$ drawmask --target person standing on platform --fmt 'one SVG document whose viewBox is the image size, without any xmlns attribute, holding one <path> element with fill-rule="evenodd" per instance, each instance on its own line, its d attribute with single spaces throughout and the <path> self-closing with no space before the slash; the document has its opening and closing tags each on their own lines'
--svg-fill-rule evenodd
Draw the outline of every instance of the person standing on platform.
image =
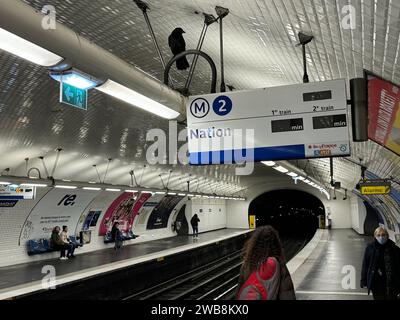
<svg viewBox="0 0 400 320">
<path fill-rule="evenodd" d="M 362 268 L 360 288 L 368 287 L 368 295 L 372 290 L 374 300 L 393 300 L 400 299 L 400 249 L 393 241 L 389 239 L 389 235 L 386 229 L 380 227 L 375 230 L 374 237 L 374 242 L 368 245 L 365 251 Z"/>
<path fill-rule="evenodd" d="M 195 214 L 192 218 L 190 222 L 191 222 L 191 224 L 193 231 L 193 238 L 198 238 L 198 224 L 200 221 L 200 219 L 199 219 L 197 214 Z"/>
<path fill-rule="evenodd" d="M 123 239 L 121 230 L 119 228 L 119 222 L 115 222 L 112 228 L 111 232 L 112 242 L 113 240 L 115 244 L 114 246 L 114 250 L 117 250 L 121 248 L 123 244 Z"/>
<path fill-rule="evenodd" d="M 296 297 L 293 283 L 285 262 L 284 255 L 280 239 L 277 231 L 272 226 L 264 226 L 255 230 L 251 237 L 246 243 L 245 248 L 244 259 L 240 274 L 236 295 L 236 300 L 296 300 Z"/>
</svg>

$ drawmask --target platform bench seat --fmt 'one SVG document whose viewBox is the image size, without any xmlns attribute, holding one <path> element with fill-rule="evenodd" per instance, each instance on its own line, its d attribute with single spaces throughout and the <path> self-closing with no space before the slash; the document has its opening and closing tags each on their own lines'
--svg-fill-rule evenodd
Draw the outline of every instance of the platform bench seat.
<svg viewBox="0 0 400 320">
<path fill-rule="evenodd" d="M 50 245 L 50 240 L 45 238 L 41 238 L 43 239 L 33 240 L 28 240 L 27 244 L 28 250 L 28 254 L 29 256 L 34 255 L 45 253 L 53 252 L 56 251 L 60 251 L 53 249 Z M 74 244 L 76 248 L 84 246 L 83 245 L 83 244 L 77 241 L 77 237 L 75 236 L 70 236 L 70 241 Z"/>
<path fill-rule="evenodd" d="M 134 232 L 131 232 L 127 233 L 123 233 L 123 239 L 121 240 L 126 241 L 135 239 L 139 237 L 139 235 L 136 235 L 132 233 Z M 104 237 L 104 243 L 106 244 L 110 243 L 114 243 L 111 236 L 111 232 L 107 232 L 107 233 Z"/>
<path fill-rule="evenodd" d="M 52 252 L 56 251 L 50 246 L 50 240 L 48 239 L 46 239 L 42 238 L 44 239 L 32 240 L 28 240 L 27 244 L 28 248 L 28 255 L 33 255 L 51 252 Z"/>
</svg>

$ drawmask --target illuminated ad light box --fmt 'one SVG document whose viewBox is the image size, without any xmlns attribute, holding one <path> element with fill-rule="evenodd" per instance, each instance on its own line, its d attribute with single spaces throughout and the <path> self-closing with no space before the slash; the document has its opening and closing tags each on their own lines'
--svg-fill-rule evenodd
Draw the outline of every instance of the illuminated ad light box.
<svg viewBox="0 0 400 320">
<path fill-rule="evenodd" d="M 346 89 L 345 79 L 330 81 L 269 88 L 190 97 L 187 106 L 189 151 L 191 165 L 199 165 L 243 163 L 245 159 L 249 162 L 314 158 L 350 156 L 350 136 Z"/>
<path fill-rule="evenodd" d="M 381 78 L 366 72 L 366 74 L 368 81 L 368 110 L 369 118 L 368 137 L 379 144 L 400 155 L 400 86 L 398 86 Z"/>
<path fill-rule="evenodd" d="M 360 191 L 362 195 L 386 195 L 390 194 L 391 190 L 391 183 L 389 182 L 366 182 L 364 183 L 360 183 Z"/>
<path fill-rule="evenodd" d="M 35 198 L 36 192 L 36 187 L 31 186 L 29 187 L 25 187 L 17 185 L 10 184 L 8 185 L 0 185 L 0 200 L 14 201 L 17 200 L 31 200 Z"/>
</svg>

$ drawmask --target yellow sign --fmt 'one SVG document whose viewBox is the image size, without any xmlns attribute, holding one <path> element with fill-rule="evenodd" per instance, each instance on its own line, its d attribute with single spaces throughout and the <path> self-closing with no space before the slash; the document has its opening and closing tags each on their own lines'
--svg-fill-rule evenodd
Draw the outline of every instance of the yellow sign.
<svg viewBox="0 0 400 320">
<path fill-rule="evenodd" d="M 361 186 L 361 194 L 364 195 L 385 195 L 390 193 L 391 191 L 391 187 L 387 185 L 385 186 Z"/>
<path fill-rule="evenodd" d="M 249 223 L 250 229 L 256 229 L 256 216 L 252 215 L 250 216 L 249 217 Z"/>
</svg>

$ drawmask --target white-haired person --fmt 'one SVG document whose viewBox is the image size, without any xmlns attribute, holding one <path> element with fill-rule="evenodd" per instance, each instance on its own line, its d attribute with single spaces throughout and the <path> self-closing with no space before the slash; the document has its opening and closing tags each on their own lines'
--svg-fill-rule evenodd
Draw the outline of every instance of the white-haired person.
<svg viewBox="0 0 400 320">
<path fill-rule="evenodd" d="M 368 245 L 365 251 L 362 268 L 361 279 L 361 288 L 368 287 L 368 295 L 372 290 L 374 300 L 395 300 L 400 298 L 400 249 L 389 237 L 388 231 L 382 227 L 380 227 L 375 230 L 374 237 L 374 241 Z"/>
</svg>

